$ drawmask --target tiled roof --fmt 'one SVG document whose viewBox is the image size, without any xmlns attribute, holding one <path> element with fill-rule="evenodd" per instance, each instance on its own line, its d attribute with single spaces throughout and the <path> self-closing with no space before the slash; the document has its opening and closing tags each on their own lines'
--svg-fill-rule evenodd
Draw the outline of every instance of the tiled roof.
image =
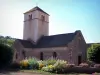
<svg viewBox="0 0 100 75">
<path fill-rule="evenodd" d="M 50 15 L 37 6 L 28 11 L 23 14 L 25 14 L 33 11 L 38 10 L 48 15 Z"/>
<path fill-rule="evenodd" d="M 33 48 L 34 46 L 31 42 L 27 40 L 17 39 L 15 40 L 17 40 L 26 48 Z"/>
<path fill-rule="evenodd" d="M 77 33 L 70 33 L 66 34 L 62 34 L 49 36 L 45 36 L 41 37 L 36 45 L 35 45 L 29 41 L 28 40 L 24 40 L 18 39 L 17 40 L 21 42 L 22 45 L 26 48 L 43 48 L 56 47 L 64 46 L 71 42 L 74 38 L 76 34 Z"/>
</svg>

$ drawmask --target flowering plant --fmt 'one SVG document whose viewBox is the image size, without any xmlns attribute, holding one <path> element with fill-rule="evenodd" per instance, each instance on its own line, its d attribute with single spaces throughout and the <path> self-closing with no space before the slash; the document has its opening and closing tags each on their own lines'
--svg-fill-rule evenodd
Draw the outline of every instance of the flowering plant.
<svg viewBox="0 0 100 75">
<path fill-rule="evenodd" d="M 49 65 L 47 66 L 42 68 L 43 71 L 52 72 L 54 68 L 54 66 L 53 65 Z"/>
<path fill-rule="evenodd" d="M 42 60 L 37 62 L 39 63 L 39 69 L 43 69 L 41 68 L 45 66 Z"/>
<path fill-rule="evenodd" d="M 27 59 L 20 61 L 21 68 L 27 68 L 29 64 Z"/>
<path fill-rule="evenodd" d="M 38 64 L 37 59 L 33 58 L 29 58 L 28 61 L 30 70 L 31 69 L 38 69 L 39 65 L 39 62 Z"/>
<path fill-rule="evenodd" d="M 95 64 L 94 67 L 96 68 L 100 68 L 100 64 Z"/>
<path fill-rule="evenodd" d="M 82 63 L 78 66 L 84 67 L 88 67 L 90 66 L 86 63 Z"/>
<path fill-rule="evenodd" d="M 66 67 L 69 68 L 75 67 L 75 64 L 66 64 Z"/>
<path fill-rule="evenodd" d="M 57 60 L 57 61 L 54 65 L 54 71 L 58 73 L 58 72 L 62 72 L 66 67 L 67 62 L 63 60 Z"/>
</svg>

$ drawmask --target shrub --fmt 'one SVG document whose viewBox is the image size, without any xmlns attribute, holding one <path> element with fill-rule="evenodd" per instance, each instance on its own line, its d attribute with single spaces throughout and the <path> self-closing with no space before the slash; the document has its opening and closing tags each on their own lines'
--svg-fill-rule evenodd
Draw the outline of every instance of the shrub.
<svg viewBox="0 0 100 75">
<path fill-rule="evenodd" d="M 94 67 L 95 63 L 91 61 L 87 61 L 87 63 L 90 67 Z"/>
<path fill-rule="evenodd" d="M 54 65 L 54 72 L 58 73 L 63 72 L 64 68 L 65 69 L 67 62 L 63 60 L 57 60 L 57 61 Z"/>
<path fill-rule="evenodd" d="M 95 64 L 94 67 L 96 68 L 100 68 L 100 64 Z"/>
<path fill-rule="evenodd" d="M 13 49 L 10 47 L 4 44 L 1 44 L 0 42 L 0 68 L 2 68 L 8 65 L 12 62 L 13 56 Z"/>
<path fill-rule="evenodd" d="M 30 70 L 31 69 L 39 69 L 39 64 L 37 60 L 38 59 L 33 58 L 29 58 L 28 61 Z"/>
<path fill-rule="evenodd" d="M 44 64 L 42 60 L 40 61 L 38 61 L 39 65 L 39 69 L 42 69 L 43 66 L 44 68 Z"/>
<path fill-rule="evenodd" d="M 20 65 L 21 69 L 28 69 L 29 65 L 28 60 L 26 59 L 21 61 L 20 60 Z"/>
<path fill-rule="evenodd" d="M 12 62 L 12 64 L 10 66 L 11 69 L 20 69 L 20 63 L 18 62 Z"/>
<path fill-rule="evenodd" d="M 49 71 L 47 66 L 44 67 L 43 66 L 41 70 L 48 72 Z"/>
<path fill-rule="evenodd" d="M 53 59 L 49 59 L 45 61 L 46 63 L 44 64 L 49 65 L 54 65 L 55 64 L 57 60 Z"/>
<path fill-rule="evenodd" d="M 66 68 L 70 68 L 75 67 L 75 64 L 66 64 Z"/>
<path fill-rule="evenodd" d="M 88 67 L 90 66 L 86 63 L 82 63 L 78 66 L 83 67 Z"/>
<path fill-rule="evenodd" d="M 52 72 L 54 70 L 54 66 L 53 65 L 49 65 L 47 66 L 42 68 L 42 70 L 48 72 Z"/>
<path fill-rule="evenodd" d="M 90 46 L 92 47 L 89 47 L 87 52 L 88 60 L 92 61 L 96 63 L 100 63 L 100 58 L 99 60 L 100 54 L 100 44 L 94 44 L 92 45 Z"/>
</svg>

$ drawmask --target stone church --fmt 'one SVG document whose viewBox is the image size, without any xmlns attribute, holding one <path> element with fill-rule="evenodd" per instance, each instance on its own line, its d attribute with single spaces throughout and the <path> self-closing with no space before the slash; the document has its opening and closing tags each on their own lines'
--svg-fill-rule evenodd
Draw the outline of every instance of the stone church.
<svg viewBox="0 0 100 75">
<path fill-rule="evenodd" d="M 26 58 L 30 57 L 34 57 L 41 60 L 44 60 L 52 58 L 57 59 L 62 59 L 68 61 L 69 63 L 73 63 L 77 65 L 81 63 L 81 62 L 85 62 L 86 60 L 86 50 L 87 48 L 86 43 L 83 36 L 81 31 L 79 30 L 74 31 L 76 32 L 63 34 L 53 35 L 49 35 L 49 14 L 44 11 L 40 8 L 36 6 L 32 9 L 24 13 L 24 22 L 23 39 L 16 39 L 13 46 L 15 51 L 14 56 L 14 61 L 19 61 Z"/>
</svg>

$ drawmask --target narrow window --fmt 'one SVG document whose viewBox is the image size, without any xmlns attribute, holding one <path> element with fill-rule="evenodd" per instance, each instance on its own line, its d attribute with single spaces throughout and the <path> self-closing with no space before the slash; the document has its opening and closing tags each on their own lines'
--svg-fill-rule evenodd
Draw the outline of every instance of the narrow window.
<svg viewBox="0 0 100 75">
<path fill-rule="evenodd" d="M 22 54 L 25 60 L 26 56 L 26 53 L 23 49 Z"/>
<path fill-rule="evenodd" d="M 42 21 L 45 21 L 45 16 L 42 15 L 41 17 Z"/>
<path fill-rule="evenodd" d="M 16 53 L 16 59 L 18 59 L 18 53 Z"/>
<path fill-rule="evenodd" d="M 32 18 L 32 14 L 30 15 L 29 16 L 29 20 L 33 19 Z"/>
<path fill-rule="evenodd" d="M 40 52 L 40 60 L 43 60 L 43 52 Z"/>
<path fill-rule="evenodd" d="M 57 53 L 55 52 L 53 52 L 53 58 L 56 58 L 57 57 Z"/>
</svg>

